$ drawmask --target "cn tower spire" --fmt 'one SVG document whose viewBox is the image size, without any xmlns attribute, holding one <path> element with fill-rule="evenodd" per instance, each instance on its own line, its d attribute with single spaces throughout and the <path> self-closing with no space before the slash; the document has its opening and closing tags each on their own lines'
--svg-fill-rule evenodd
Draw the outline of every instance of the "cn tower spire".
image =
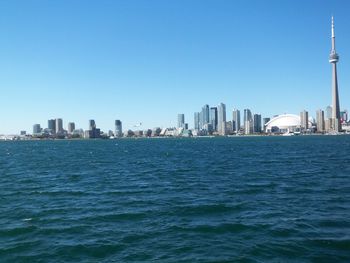
<svg viewBox="0 0 350 263">
<path fill-rule="evenodd" d="M 336 51 L 335 50 L 335 38 L 334 23 L 334 18 L 332 15 L 332 25 L 331 30 L 332 44 L 332 50 Z"/>
<path fill-rule="evenodd" d="M 329 57 L 329 61 L 332 65 L 332 121 L 331 119 L 332 125 L 332 130 L 336 132 L 342 131 L 341 130 L 340 114 L 339 99 L 338 89 L 337 72 L 337 62 L 339 61 L 339 57 L 335 49 L 335 38 L 334 21 L 334 17 L 332 16 L 331 32 L 332 46 L 331 52 Z"/>
</svg>

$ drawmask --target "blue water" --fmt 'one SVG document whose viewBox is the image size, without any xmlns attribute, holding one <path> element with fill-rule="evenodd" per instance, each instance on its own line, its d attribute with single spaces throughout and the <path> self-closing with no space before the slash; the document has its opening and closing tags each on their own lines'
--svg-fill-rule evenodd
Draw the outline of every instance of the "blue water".
<svg viewBox="0 0 350 263">
<path fill-rule="evenodd" d="M 0 142 L 0 262 L 246 262 L 350 262 L 350 136 L 298 136 L 294 137 L 251 137 L 229 138 L 101 140 Z"/>
</svg>

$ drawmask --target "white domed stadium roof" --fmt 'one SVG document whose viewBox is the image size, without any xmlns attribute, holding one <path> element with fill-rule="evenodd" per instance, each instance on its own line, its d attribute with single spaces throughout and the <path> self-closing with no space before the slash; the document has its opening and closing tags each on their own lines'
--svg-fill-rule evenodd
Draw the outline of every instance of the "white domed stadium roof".
<svg viewBox="0 0 350 263">
<path fill-rule="evenodd" d="M 292 114 L 284 114 L 276 116 L 267 123 L 266 124 L 266 130 L 268 130 L 272 128 L 273 127 L 277 127 L 280 129 L 287 129 L 291 127 L 295 127 L 300 126 L 301 122 L 300 118 L 298 115 Z"/>
<path fill-rule="evenodd" d="M 279 132 L 294 131 L 300 129 L 301 124 L 301 120 L 300 116 L 293 114 L 283 114 L 275 117 L 265 124 L 265 128 L 264 126 L 266 132 L 279 131 Z M 312 118 L 309 118 L 308 122 L 308 126 L 311 127 L 313 126 Z"/>
</svg>

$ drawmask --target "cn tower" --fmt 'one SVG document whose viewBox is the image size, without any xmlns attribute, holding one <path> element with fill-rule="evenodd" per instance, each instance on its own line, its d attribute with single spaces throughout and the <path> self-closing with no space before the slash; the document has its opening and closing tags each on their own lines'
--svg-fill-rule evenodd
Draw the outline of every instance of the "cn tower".
<svg viewBox="0 0 350 263">
<path fill-rule="evenodd" d="M 339 57 L 335 49 L 335 42 L 334 23 L 334 19 L 332 15 L 332 25 L 331 29 L 332 37 L 331 35 L 332 43 L 332 47 L 331 52 L 329 57 L 329 61 L 332 65 L 332 122 L 331 120 L 332 124 L 331 126 L 333 131 L 337 132 L 341 131 L 340 115 L 339 98 L 338 90 L 337 69 L 337 62 L 339 61 Z"/>
</svg>

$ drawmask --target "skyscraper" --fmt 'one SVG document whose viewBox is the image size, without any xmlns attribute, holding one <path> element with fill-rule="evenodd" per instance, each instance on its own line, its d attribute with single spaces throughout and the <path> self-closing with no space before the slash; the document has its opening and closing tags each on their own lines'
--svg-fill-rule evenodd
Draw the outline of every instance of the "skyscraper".
<svg viewBox="0 0 350 263">
<path fill-rule="evenodd" d="M 75 129 L 75 123 L 73 122 L 69 122 L 68 125 L 68 133 L 71 134 L 72 134 Z"/>
<path fill-rule="evenodd" d="M 209 104 L 208 106 L 207 104 L 202 107 L 200 122 L 201 122 L 200 127 L 202 130 L 204 126 L 204 125 L 209 123 Z"/>
<path fill-rule="evenodd" d="M 328 132 L 332 131 L 332 108 L 331 106 L 327 106 L 326 108 L 325 115 L 325 131 Z"/>
<path fill-rule="evenodd" d="M 49 119 L 48 122 L 48 128 L 50 131 L 50 132 L 54 134 L 55 132 L 56 134 L 56 123 L 55 119 Z"/>
<path fill-rule="evenodd" d="M 122 137 L 122 122 L 119 120 L 115 120 L 115 137 Z"/>
<path fill-rule="evenodd" d="M 184 128 L 185 120 L 185 115 L 183 114 L 178 114 L 178 126 L 176 127 L 180 128 Z"/>
<path fill-rule="evenodd" d="M 92 119 L 90 120 L 89 121 L 89 130 L 92 130 L 96 128 L 96 125 L 94 120 Z"/>
<path fill-rule="evenodd" d="M 41 128 L 40 124 L 34 124 L 33 127 L 33 133 L 34 135 L 38 135 L 41 134 L 42 129 Z"/>
<path fill-rule="evenodd" d="M 336 54 L 335 43 L 334 21 L 334 18 L 332 17 L 331 35 L 332 41 L 332 47 L 331 52 L 329 57 L 329 61 L 332 65 L 332 130 L 336 131 L 337 132 L 341 131 L 340 117 L 339 96 L 338 91 L 337 70 L 337 62 L 339 61 L 339 57 L 337 53 Z"/>
<path fill-rule="evenodd" d="M 240 111 L 238 109 L 234 109 L 233 112 L 233 116 L 232 121 L 233 131 L 237 133 L 239 132 L 241 124 L 240 121 Z"/>
<path fill-rule="evenodd" d="M 211 107 L 210 110 L 210 123 L 212 127 L 213 131 L 217 131 L 218 119 L 217 107 Z"/>
<path fill-rule="evenodd" d="M 324 132 L 325 128 L 325 122 L 324 115 L 324 111 L 320 109 L 316 113 L 316 119 L 317 131 L 320 132 Z"/>
<path fill-rule="evenodd" d="M 305 110 L 301 112 L 300 115 L 301 130 L 307 130 L 309 128 L 308 125 L 308 112 Z"/>
<path fill-rule="evenodd" d="M 217 108 L 218 112 L 218 131 L 220 135 L 226 135 L 226 108 L 225 104 L 221 103 L 220 103 Z"/>
<path fill-rule="evenodd" d="M 262 129 L 262 124 L 261 126 L 262 122 L 261 124 L 262 121 L 261 114 L 254 114 L 253 117 L 253 132 L 256 133 L 261 133 Z"/>
<path fill-rule="evenodd" d="M 96 126 L 95 121 L 91 119 L 90 121 L 89 119 L 89 130 L 85 131 L 85 138 L 100 138 L 101 132 L 99 128 L 96 128 Z"/>
<path fill-rule="evenodd" d="M 244 133 L 247 134 L 251 134 L 253 131 L 253 120 L 251 111 L 248 109 L 244 109 Z"/>
<path fill-rule="evenodd" d="M 63 120 L 61 118 L 57 118 L 59 119 L 56 119 L 55 127 L 56 129 L 56 133 L 62 133 L 63 131 Z"/>
<path fill-rule="evenodd" d="M 200 114 L 199 112 L 195 112 L 194 115 L 194 128 L 195 130 L 199 130 L 200 128 Z"/>
<path fill-rule="evenodd" d="M 266 124 L 270 121 L 270 118 L 266 117 L 268 118 L 263 118 L 262 128 L 264 132 L 266 132 L 265 128 Z"/>
<path fill-rule="evenodd" d="M 331 119 L 332 117 L 332 107 L 331 106 L 327 106 L 326 109 L 326 114 L 325 118 L 327 119 Z"/>
</svg>

